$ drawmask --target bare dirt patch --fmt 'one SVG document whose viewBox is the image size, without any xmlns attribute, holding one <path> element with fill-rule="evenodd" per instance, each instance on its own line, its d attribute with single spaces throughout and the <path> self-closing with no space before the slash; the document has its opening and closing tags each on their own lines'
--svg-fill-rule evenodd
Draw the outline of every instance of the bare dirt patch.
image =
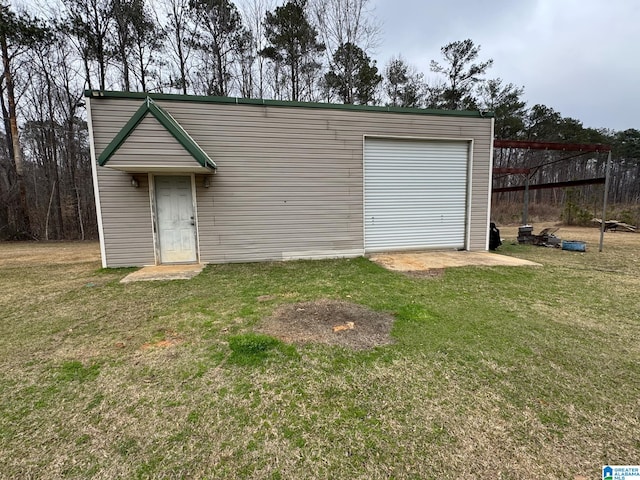
<svg viewBox="0 0 640 480">
<path fill-rule="evenodd" d="M 278 308 L 271 317 L 264 319 L 259 329 L 263 333 L 270 335 L 289 343 L 318 343 L 341 346 L 359 350 L 368 349 L 393 343 L 390 334 L 394 319 L 391 314 L 374 311 L 364 306 L 344 301 L 323 299 L 315 301 L 284 305 Z"/>
<path fill-rule="evenodd" d="M 172 330 L 166 330 L 164 333 L 164 338 L 153 342 L 149 342 L 145 343 L 141 346 L 141 350 L 147 350 L 157 348 L 170 348 L 182 343 L 183 343 L 183 339 L 178 335 L 178 333 Z"/>
</svg>

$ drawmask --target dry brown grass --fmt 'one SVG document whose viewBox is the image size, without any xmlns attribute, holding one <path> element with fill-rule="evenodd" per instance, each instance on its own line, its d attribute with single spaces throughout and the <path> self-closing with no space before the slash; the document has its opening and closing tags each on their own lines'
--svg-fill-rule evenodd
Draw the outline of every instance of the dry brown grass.
<svg viewBox="0 0 640 480">
<path fill-rule="evenodd" d="M 40 265 L 66 265 L 79 263 L 96 262 L 100 262 L 100 248 L 98 242 L 6 242 L 1 244 L 0 253 L 0 268 L 5 268 L 18 267 L 22 268 Z"/>
<path fill-rule="evenodd" d="M 587 248 L 590 250 L 598 250 L 600 239 L 600 231 L 598 227 L 584 227 L 568 226 L 564 225 L 560 222 L 539 222 L 533 224 L 535 234 L 546 228 L 554 227 L 560 229 L 554 234 L 565 240 L 578 240 L 587 242 Z M 604 246 L 603 250 L 608 250 L 609 245 L 613 247 L 613 254 L 618 255 L 627 255 L 634 256 L 640 242 L 640 234 L 620 231 L 607 231 L 604 235 Z M 518 225 L 509 225 L 500 228 L 501 236 L 514 241 L 518 235 Z"/>
<path fill-rule="evenodd" d="M 494 195 L 491 211 L 492 221 L 499 225 L 521 224 L 523 211 L 523 201 L 513 202 L 497 201 Z M 531 203 L 529 207 L 528 216 L 528 222 L 538 223 L 539 222 L 557 221 L 561 218 L 562 212 L 562 206 L 545 203 Z"/>
<path fill-rule="evenodd" d="M 637 463 L 640 423 L 640 234 L 606 233 L 604 253 L 597 252 L 598 229 L 560 228 L 561 238 L 588 241 L 587 253 L 512 245 L 518 227 L 506 228 L 502 253 L 542 263 L 540 268 L 469 267 L 446 270 L 433 279 L 415 278 L 387 271 L 365 259 L 212 266 L 190 281 L 118 283 L 129 270 L 100 270 L 97 244 L 0 244 L 0 478 L 370 478 L 598 478 L 602 463 Z M 254 332 L 268 319 L 282 318 L 281 327 L 292 331 L 291 315 L 300 315 L 299 305 L 343 305 L 347 303 L 360 312 L 393 312 L 393 344 L 358 351 L 338 345 L 326 345 L 313 338 L 296 346 L 296 356 L 274 349 L 252 364 L 233 363 L 228 339 Z M 334 316 L 327 307 L 323 335 L 333 336 L 331 328 L 358 319 Z M 314 314 L 305 323 L 312 330 Z"/>
</svg>

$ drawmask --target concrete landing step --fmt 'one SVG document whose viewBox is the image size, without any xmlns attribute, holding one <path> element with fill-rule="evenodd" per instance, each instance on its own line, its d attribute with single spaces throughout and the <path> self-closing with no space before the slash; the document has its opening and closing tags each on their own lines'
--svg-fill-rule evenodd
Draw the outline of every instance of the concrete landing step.
<svg viewBox="0 0 640 480">
<path fill-rule="evenodd" d="M 182 264 L 178 265 L 169 265 L 147 266 L 129 274 L 119 281 L 122 283 L 127 283 L 139 281 L 168 280 L 186 280 L 194 277 L 201 273 L 205 266 L 204 264 Z"/>
</svg>

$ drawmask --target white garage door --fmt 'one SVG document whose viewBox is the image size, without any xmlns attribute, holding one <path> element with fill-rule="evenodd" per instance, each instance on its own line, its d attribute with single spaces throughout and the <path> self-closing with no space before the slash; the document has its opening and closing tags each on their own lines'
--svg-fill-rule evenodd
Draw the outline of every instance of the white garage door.
<svg viewBox="0 0 640 480">
<path fill-rule="evenodd" d="M 369 252 L 399 249 L 426 248 L 465 248 L 467 214 L 467 182 L 469 159 L 469 141 L 426 141 L 375 139 L 365 139 L 364 174 L 365 249 Z"/>
</svg>

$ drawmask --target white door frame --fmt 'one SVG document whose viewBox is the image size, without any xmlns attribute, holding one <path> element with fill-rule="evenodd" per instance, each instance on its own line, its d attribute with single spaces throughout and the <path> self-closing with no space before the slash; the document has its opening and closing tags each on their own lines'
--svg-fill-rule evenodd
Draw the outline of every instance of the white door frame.
<svg viewBox="0 0 640 480">
<path fill-rule="evenodd" d="M 156 204 L 156 194 L 155 177 L 162 176 L 181 176 L 190 178 L 191 189 L 192 207 L 195 225 L 195 239 L 196 259 L 194 263 L 200 263 L 200 251 L 198 217 L 196 196 L 195 173 L 181 173 L 177 172 L 163 173 L 153 173 L 149 172 L 148 177 L 150 204 L 150 209 L 153 228 L 154 260 L 156 265 L 162 264 L 161 257 Z"/>
</svg>

